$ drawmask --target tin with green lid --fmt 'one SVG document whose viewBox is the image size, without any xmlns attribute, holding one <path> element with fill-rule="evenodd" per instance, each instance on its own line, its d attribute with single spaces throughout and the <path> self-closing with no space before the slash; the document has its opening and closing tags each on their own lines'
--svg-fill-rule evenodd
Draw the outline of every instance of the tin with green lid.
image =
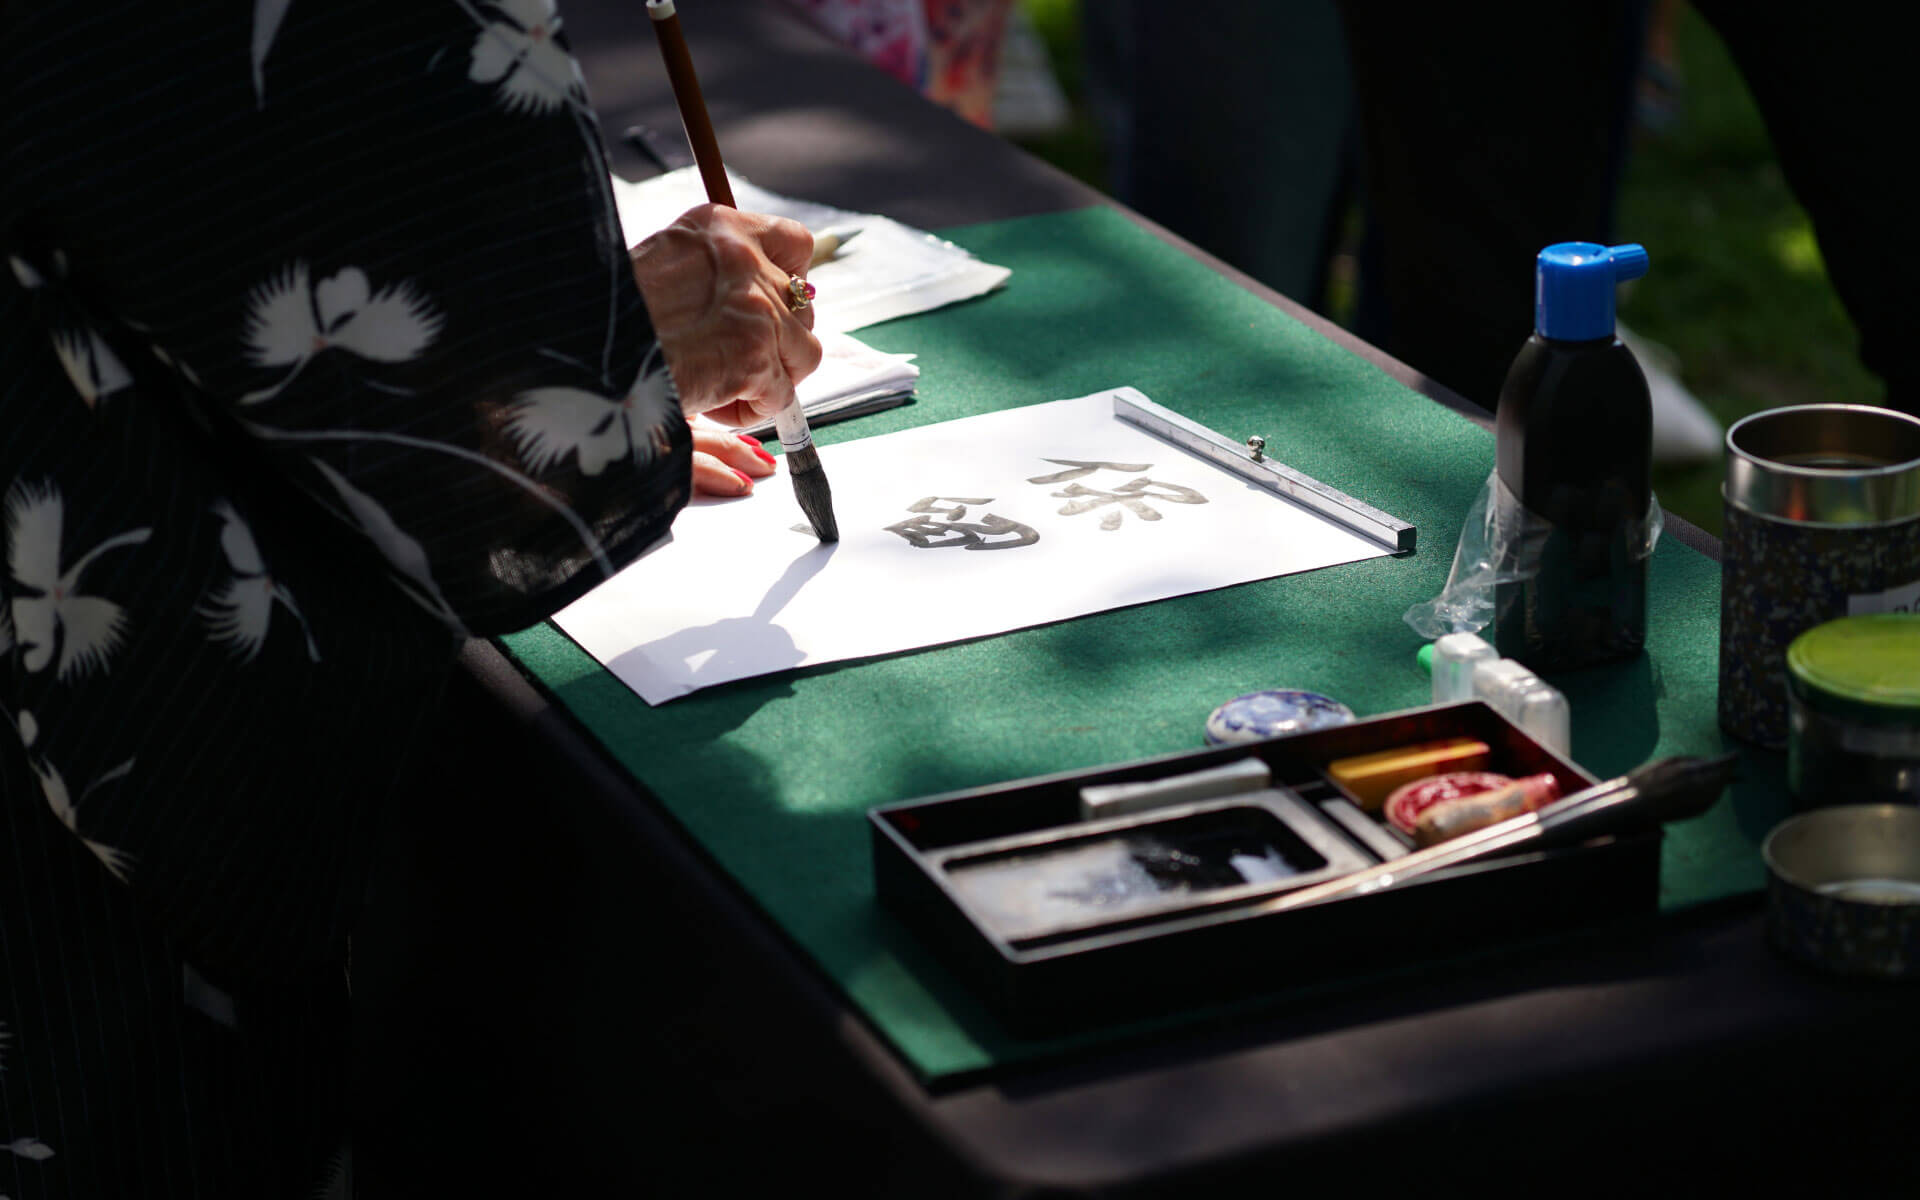
<svg viewBox="0 0 1920 1200">
<path fill-rule="evenodd" d="M 1786 656 L 1790 698 L 1789 784 L 1804 807 L 1844 803 L 1920 803 L 1920 613 L 1884 613 L 1846 617 L 1824 623 L 1804 632 L 1790 644 Z"/>
</svg>

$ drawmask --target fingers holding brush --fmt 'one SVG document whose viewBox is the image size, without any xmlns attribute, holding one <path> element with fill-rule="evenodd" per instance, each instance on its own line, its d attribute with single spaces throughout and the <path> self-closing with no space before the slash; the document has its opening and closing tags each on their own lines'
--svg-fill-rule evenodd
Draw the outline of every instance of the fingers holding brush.
<svg viewBox="0 0 1920 1200">
<path fill-rule="evenodd" d="M 794 475 L 795 497 L 814 531 L 824 543 L 838 540 L 828 484 L 794 391 L 795 384 L 819 364 L 823 351 L 811 332 L 813 287 L 804 280 L 813 249 L 812 235 L 798 224 L 767 217 L 742 217 L 736 232 L 753 240 L 761 258 L 783 276 L 774 286 L 786 288 L 773 324 L 774 357 L 783 374 L 761 373 L 750 382 L 760 391 L 719 389 L 720 398 L 708 409 L 721 418 L 744 424 L 742 409 L 775 418 Z M 673 0 L 648 0 L 647 10 L 707 195 L 713 203 L 733 208 L 735 201 Z M 690 414 L 708 406 L 704 394 L 682 405 Z M 669 362 L 679 383 L 680 371 L 669 353 Z"/>
<path fill-rule="evenodd" d="M 743 424 L 772 415 L 793 401 L 795 385 L 817 367 L 823 352 L 811 332 L 813 315 L 809 305 L 796 301 L 794 262 L 804 268 L 812 236 L 796 222 L 709 204 L 693 208 L 665 229 L 641 242 L 630 252 L 634 273 L 688 416 L 707 411 L 726 423 Z"/>
<path fill-rule="evenodd" d="M 739 213 L 740 218 L 749 232 L 758 239 L 763 252 L 783 276 L 796 275 L 804 278 L 810 268 L 814 245 L 814 236 L 805 226 L 793 220 L 758 213 Z"/>
<path fill-rule="evenodd" d="M 782 317 L 766 321 L 766 335 L 741 356 L 725 365 L 731 369 L 723 374 L 722 392 L 732 397 L 703 410 L 708 417 L 723 424 L 742 426 L 753 425 L 772 418 L 797 401 L 795 386 L 817 368 L 824 354 L 819 341 L 789 312 Z M 683 409 L 692 412 L 683 393 Z M 750 319 L 760 320 L 758 307 Z"/>
</svg>

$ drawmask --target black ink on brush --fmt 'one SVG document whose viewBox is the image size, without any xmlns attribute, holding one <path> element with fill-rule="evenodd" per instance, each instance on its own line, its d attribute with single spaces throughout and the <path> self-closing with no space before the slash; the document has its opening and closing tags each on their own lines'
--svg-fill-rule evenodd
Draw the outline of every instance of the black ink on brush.
<svg viewBox="0 0 1920 1200">
<path fill-rule="evenodd" d="M 828 481 L 820 465 L 816 449 L 810 443 L 802 449 L 785 451 L 795 496 L 819 540 L 823 542 L 837 542 L 838 534 Z"/>
<path fill-rule="evenodd" d="M 672 0 L 647 0 L 647 9 L 699 172 L 711 202 L 736 207 L 711 123 Z M 821 466 L 797 395 L 775 418 L 796 498 L 819 540 L 833 543 L 839 539 L 828 482 Z"/>
</svg>

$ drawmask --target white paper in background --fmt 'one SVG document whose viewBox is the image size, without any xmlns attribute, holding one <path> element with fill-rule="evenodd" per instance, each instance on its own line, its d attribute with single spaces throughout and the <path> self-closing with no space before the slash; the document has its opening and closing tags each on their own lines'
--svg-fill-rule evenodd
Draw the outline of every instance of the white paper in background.
<svg viewBox="0 0 1920 1200">
<path fill-rule="evenodd" d="M 694 502 L 677 519 L 672 543 L 623 571 L 554 616 L 558 626 L 651 705 L 717 684 L 804 666 L 914 649 L 1386 554 L 1385 548 L 1114 417 L 1111 391 L 835 444 L 824 453 L 841 540 L 824 546 L 808 531 L 784 471 L 758 482 L 752 498 Z"/>
<path fill-rule="evenodd" d="M 904 397 L 913 393 L 919 373 L 912 354 L 893 354 L 876 350 L 846 333 L 826 333 L 819 337 L 824 355 L 818 368 L 798 385 L 796 390 L 804 413 L 812 420 L 846 409 L 857 409 L 887 397 Z M 771 420 L 739 430 L 758 437 L 770 435 L 775 425 Z"/>
<path fill-rule="evenodd" d="M 808 274 L 819 293 L 814 305 L 816 332 L 845 332 L 971 298 L 1001 285 L 1011 273 L 1008 268 L 982 262 L 955 245 L 884 216 L 853 212 L 770 193 L 729 172 L 729 179 L 740 209 L 792 218 L 817 233 L 831 229 L 858 228 L 862 232 L 832 260 L 811 269 Z M 695 167 L 686 167 L 637 184 L 613 176 L 614 199 L 629 247 L 672 222 L 685 211 L 707 200 Z"/>
</svg>

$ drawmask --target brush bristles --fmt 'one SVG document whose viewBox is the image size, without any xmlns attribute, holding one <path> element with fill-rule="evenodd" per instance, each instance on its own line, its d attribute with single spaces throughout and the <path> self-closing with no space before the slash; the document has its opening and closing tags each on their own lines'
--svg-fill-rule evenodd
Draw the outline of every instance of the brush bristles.
<svg viewBox="0 0 1920 1200">
<path fill-rule="evenodd" d="M 1684 819 L 1702 814 L 1716 802 L 1724 790 L 1737 776 L 1739 756 L 1729 754 L 1713 758 L 1684 756 L 1672 757 L 1649 763 L 1629 774 L 1628 780 L 1663 822 Z"/>
<path fill-rule="evenodd" d="M 828 480 L 820 465 L 816 449 L 810 445 L 802 449 L 786 452 L 794 494 L 820 542 L 837 542 L 838 534 Z"/>
</svg>

